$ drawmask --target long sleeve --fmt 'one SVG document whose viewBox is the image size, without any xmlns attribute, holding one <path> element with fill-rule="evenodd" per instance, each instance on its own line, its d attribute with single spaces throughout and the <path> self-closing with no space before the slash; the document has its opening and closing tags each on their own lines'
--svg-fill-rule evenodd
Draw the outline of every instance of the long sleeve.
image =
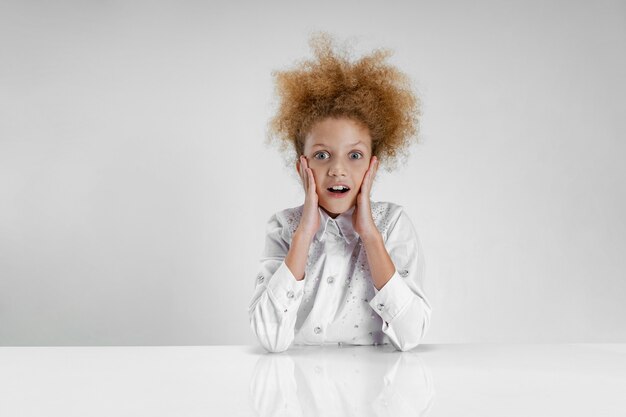
<svg viewBox="0 0 626 417">
<path fill-rule="evenodd" d="M 294 330 L 298 309 L 303 297 L 304 280 L 297 281 L 287 266 L 284 261 L 289 249 L 289 245 L 284 235 L 284 225 L 277 214 L 274 214 L 267 223 L 265 247 L 261 258 L 253 295 L 249 308 L 249 317 L 251 329 L 262 346 L 270 352 L 281 352 L 287 350 L 294 339 Z"/>
<path fill-rule="evenodd" d="M 387 335 L 396 349 L 403 351 L 409 350 L 417 346 L 425 335 L 430 323 L 431 307 L 423 290 L 424 278 L 424 260 L 421 245 L 414 227 L 407 214 L 401 209 L 396 221 L 390 226 L 385 245 L 396 269 L 392 277 L 379 291 L 375 289 L 375 296 L 368 304 L 379 314 L 383 321 L 382 331 Z"/>
</svg>

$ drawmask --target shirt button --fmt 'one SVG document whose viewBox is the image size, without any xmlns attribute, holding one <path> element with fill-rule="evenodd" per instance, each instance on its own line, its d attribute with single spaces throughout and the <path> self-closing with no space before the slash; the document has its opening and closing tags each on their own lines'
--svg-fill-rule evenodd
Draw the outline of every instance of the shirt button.
<svg viewBox="0 0 626 417">
<path fill-rule="evenodd" d="M 408 270 L 402 270 L 398 272 L 401 277 L 405 277 L 408 276 L 409 272 Z"/>
<path fill-rule="evenodd" d="M 334 282 L 334 278 L 333 276 L 329 276 L 327 279 L 327 281 L 330 285 L 331 284 Z"/>
<path fill-rule="evenodd" d="M 314 332 L 317 334 L 321 333 L 321 327 L 318 326 L 314 328 Z"/>
<path fill-rule="evenodd" d="M 263 282 L 264 280 L 264 276 L 262 275 L 258 275 L 257 279 L 259 283 Z"/>
<path fill-rule="evenodd" d="M 385 304 L 381 303 L 377 305 L 378 310 L 381 311 L 383 310 L 384 306 L 384 305 Z"/>
<path fill-rule="evenodd" d="M 287 292 L 287 297 L 289 298 L 293 298 L 294 296 L 293 290 L 292 292 L 291 290 Z"/>
</svg>

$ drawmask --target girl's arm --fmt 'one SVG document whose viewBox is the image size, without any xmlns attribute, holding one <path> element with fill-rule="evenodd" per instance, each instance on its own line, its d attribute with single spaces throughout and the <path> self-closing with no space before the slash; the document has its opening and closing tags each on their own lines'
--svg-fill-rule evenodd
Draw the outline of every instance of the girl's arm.
<svg viewBox="0 0 626 417">
<path fill-rule="evenodd" d="M 381 233 L 377 231 L 370 236 L 362 237 L 363 245 L 366 253 L 374 287 L 379 291 L 393 276 L 396 270 L 395 266 L 388 253 L 385 246 Z"/>
<path fill-rule="evenodd" d="M 395 218 L 391 225 L 384 245 L 380 245 L 380 241 L 373 240 L 369 247 L 365 246 L 376 295 L 369 303 L 374 310 L 383 320 L 382 330 L 398 350 L 405 351 L 416 347 L 422 340 L 430 324 L 431 307 L 423 290 L 424 278 L 424 260 L 420 243 L 412 223 L 402 208 L 399 206 L 398 212 L 390 217 Z M 386 258 L 392 259 L 393 271 L 389 274 Z M 383 287 L 378 286 L 384 282 Z"/>
<path fill-rule="evenodd" d="M 310 236 L 303 232 L 298 228 L 294 234 L 289 250 L 285 259 L 285 263 L 292 273 L 296 280 L 300 281 L 304 279 L 305 275 L 305 269 L 308 257 L 309 249 L 315 235 Z"/>
<path fill-rule="evenodd" d="M 270 352 L 281 352 L 287 350 L 294 339 L 294 331 L 298 309 L 303 297 L 304 281 L 304 272 L 309 250 L 310 240 L 304 235 L 295 232 L 290 246 L 283 236 L 283 223 L 276 213 L 270 219 L 267 226 L 265 247 L 256 281 L 254 293 L 249 306 L 249 317 L 251 329 L 262 346 Z"/>
</svg>

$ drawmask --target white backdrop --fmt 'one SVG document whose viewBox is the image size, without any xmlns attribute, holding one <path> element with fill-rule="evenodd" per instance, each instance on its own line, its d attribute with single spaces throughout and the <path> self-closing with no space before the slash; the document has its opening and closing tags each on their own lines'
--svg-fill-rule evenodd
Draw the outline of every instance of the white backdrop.
<svg viewBox="0 0 626 417">
<path fill-rule="evenodd" d="M 247 310 L 264 241 L 265 224 L 273 212 L 302 204 L 303 198 L 294 169 L 284 167 L 280 154 L 262 143 L 273 107 L 271 70 L 289 67 L 298 59 L 311 57 L 307 42 L 310 32 L 322 29 L 354 42 L 356 55 L 381 46 L 396 51 L 391 60 L 411 76 L 423 102 L 422 144 L 414 146 L 407 166 L 392 173 L 381 171 L 372 198 L 403 204 L 414 222 L 425 252 L 427 279 L 425 288 L 433 307 L 433 322 L 424 343 L 469 342 L 626 342 L 626 170 L 622 160 L 626 152 L 626 5 L 623 1 L 569 2 L 386 2 L 374 1 L 279 3 L 72 1 L 0 1 L 0 345 L 256 344 L 249 328 Z"/>
</svg>

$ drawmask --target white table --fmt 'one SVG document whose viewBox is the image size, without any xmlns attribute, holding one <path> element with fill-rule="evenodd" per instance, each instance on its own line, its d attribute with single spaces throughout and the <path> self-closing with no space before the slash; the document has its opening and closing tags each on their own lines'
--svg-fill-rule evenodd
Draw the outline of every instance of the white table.
<svg viewBox="0 0 626 417">
<path fill-rule="evenodd" d="M 409 352 L 397 352 L 390 346 L 296 346 L 286 352 L 270 354 L 256 346 L 118 347 L 0 347 L 0 416 L 204 416 L 464 416 L 626 416 L 626 344 L 557 344 L 551 345 L 455 344 L 449 345 L 421 345 Z"/>
</svg>

